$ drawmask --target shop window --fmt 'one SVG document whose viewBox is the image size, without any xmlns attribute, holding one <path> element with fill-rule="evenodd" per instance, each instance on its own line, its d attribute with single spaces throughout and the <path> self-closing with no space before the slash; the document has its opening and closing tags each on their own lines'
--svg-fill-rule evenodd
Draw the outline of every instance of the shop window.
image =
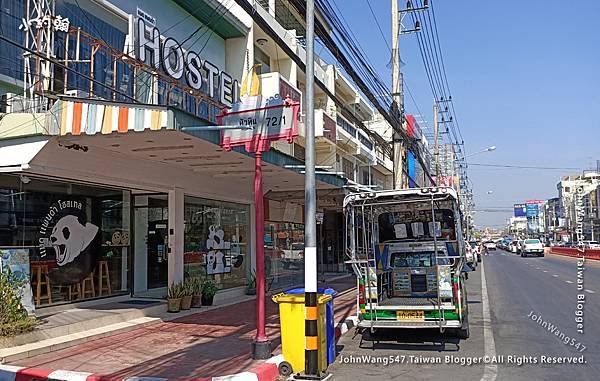
<svg viewBox="0 0 600 381">
<path fill-rule="evenodd" d="M 88 299 L 124 293 L 129 291 L 129 274 L 128 269 L 130 237 L 130 192 L 50 180 L 3 175 L 0 179 L 0 254 L 4 265 L 16 266 L 22 278 L 30 280 L 31 300 L 37 306 Z"/>
<path fill-rule="evenodd" d="M 265 273 L 269 289 L 274 289 L 301 284 L 304 278 L 304 224 L 280 222 L 265 222 L 265 229 L 264 241 L 265 249 Z"/>
<path fill-rule="evenodd" d="M 185 201 L 184 221 L 185 225 L 184 242 L 184 274 L 186 278 L 190 277 L 211 278 L 222 288 L 228 288 L 246 285 L 246 276 L 250 269 L 250 252 L 248 248 L 250 227 L 249 220 L 249 206 L 245 205 L 204 199 L 186 196 Z"/>
</svg>

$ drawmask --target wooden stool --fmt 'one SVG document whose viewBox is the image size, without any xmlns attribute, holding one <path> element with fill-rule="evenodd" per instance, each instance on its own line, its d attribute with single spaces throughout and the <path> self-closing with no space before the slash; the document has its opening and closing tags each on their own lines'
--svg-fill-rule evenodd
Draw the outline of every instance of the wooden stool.
<svg viewBox="0 0 600 381">
<path fill-rule="evenodd" d="M 52 303 L 51 287 L 50 280 L 48 274 L 48 265 L 43 264 L 39 265 L 33 264 L 31 266 L 31 270 L 34 275 L 34 281 L 32 282 L 32 286 L 35 285 L 36 292 L 35 295 L 35 305 L 38 306 L 40 305 L 42 300 L 47 300 L 48 304 Z M 46 293 L 42 294 L 42 286 L 45 286 L 45 292 Z M 41 279 L 43 274 L 43 280 Z"/>
<path fill-rule="evenodd" d="M 77 283 L 68 286 L 68 297 L 69 301 L 71 301 L 75 299 L 79 299 L 83 297 L 82 293 L 81 284 L 82 283 Z"/>
<path fill-rule="evenodd" d="M 103 291 L 107 291 L 108 295 L 112 293 L 111 289 L 110 278 L 107 261 L 98 261 L 98 295 L 102 297 Z"/>
<path fill-rule="evenodd" d="M 89 275 L 89 276 L 82 280 L 81 283 L 81 298 L 84 299 L 89 295 L 93 298 L 96 297 L 94 282 L 94 271 L 92 271 Z M 86 289 L 86 285 L 89 285 L 89 289 Z"/>
</svg>

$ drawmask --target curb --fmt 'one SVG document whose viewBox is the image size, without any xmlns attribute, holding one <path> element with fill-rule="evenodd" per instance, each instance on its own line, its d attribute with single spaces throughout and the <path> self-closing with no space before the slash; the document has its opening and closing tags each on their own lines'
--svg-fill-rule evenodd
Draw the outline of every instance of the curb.
<svg viewBox="0 0 600 381">
<path fill-rule="evenodd" d="M 340 337 L 342 335 L 346 333 L 352 328 L 357 326 L 358 324 L 358 317 L 356 316 L 349 316 L 351 317 L 347 317 L 345 321 L 341 323 L 338 323 L 336 327 L 335 328 L 335 337 L 336 339 Z"/>
<path fill-rule="evenodd" d="M 120 379 L 84 372 L 30 368 L 6 365 L 0 365 L 0 381 L 42 381 L 46 380 L 59 381 L 171 381 L 175 381 L 164 378 L 137 376 L 128 377 Z M 279 375 L 278 365 L 284 360 L 283 355 L 276 355 L 267 360 L 263 363 L 247 371 L 235 374 L 222 376 L 204 378 L 186 379 L 186 381 L 273 381 L 278 379 Z M 357 316 L 349 316 L 344 322 L 338 323 L 335 329 L 335 338 L 337 339 L 344 334 L 357 325 L 358 321 Z"/>
<path fill-rule="evenodd" d="M 6 365 L 0 365 L 0 381 L 42 381 L 46 380 L 57 381 L 156 381 L 170 381 L 166 378 L 137 376 L 121 378 L 117 378 L 98 375 L 86 372 L 81 372 L 61 370 L 54 370 L 35 368 L 30 368 Z M 275 381 L 279 376 L 278 366 L 283 360 L 283 355 L 277 355 L 267 360 L 263 363 L 247 371 L 235 374 L 215 377 L 187 379 L 185 381 Z"/>
</svg>

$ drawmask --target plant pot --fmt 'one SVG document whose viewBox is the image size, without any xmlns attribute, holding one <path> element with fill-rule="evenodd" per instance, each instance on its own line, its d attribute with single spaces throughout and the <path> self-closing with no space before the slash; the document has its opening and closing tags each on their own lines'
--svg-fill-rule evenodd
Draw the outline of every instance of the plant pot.
<svg viewBox="0 0 600 381">
<path fill-rule="evenodd" d="M 200 308 L 202 304 L 201 301 L 201 295 L 193 295 L 192 298 L 191 303 L 191 307 L 194 308 Z"/>
<path fill-rule="evenodd" d="M 202 305 L 208 306 L 212 306 L 213 304 L 214 295 L 209 297 L 207 296 L 202 295 L 201 300 Z"/>
<path fill-rule="evenodd" d="M 181 307 L 181 298 L 176 298 L 178 299 L 168 299 L 168 312 L 179 312 Z"/>
<path fill-rule="evenodd" d="M 256 295 L 256 289 L 254 288 L 247 288 L 246 291 L 246 295 Z"/>
<path fill-rule="evenodd" d="M 181 310 L 188 310 L 191 308 L 192 296 L 190 295 L 185 295 L 187 296 L 183 296 L 181 300 Z"/>
</svg>

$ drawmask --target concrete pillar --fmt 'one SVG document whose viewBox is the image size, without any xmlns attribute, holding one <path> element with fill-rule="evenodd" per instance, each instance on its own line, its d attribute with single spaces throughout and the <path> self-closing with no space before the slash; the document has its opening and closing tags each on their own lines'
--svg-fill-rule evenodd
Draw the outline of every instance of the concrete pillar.
<svg viewBox="0 0 600 381">
<path fill-rule="evenodd" d="M 168 233 L 168 285 L 183 281 L 184 269 L 184 260 L 183 256 L 184 250 L 184 194 L 181 188 L 176 188 L 168 192 L 168 225 L 169 229 Z"/>
<path fill-rule="evenodd" d="M 148 290 L 147 283 L 147 256 L 148 258 L 147 247 L 148 221 L 148 208 L 139 206 L 146 206 L 148 203 L 148 196 L 135 196 L 135 205 L 138 207 L 134 209 L 134 238 L 135 236 L 134 246 L 135 250 L 134 255 L 134 284 L 133 286 L 134 294 Z"/>
</svg>

